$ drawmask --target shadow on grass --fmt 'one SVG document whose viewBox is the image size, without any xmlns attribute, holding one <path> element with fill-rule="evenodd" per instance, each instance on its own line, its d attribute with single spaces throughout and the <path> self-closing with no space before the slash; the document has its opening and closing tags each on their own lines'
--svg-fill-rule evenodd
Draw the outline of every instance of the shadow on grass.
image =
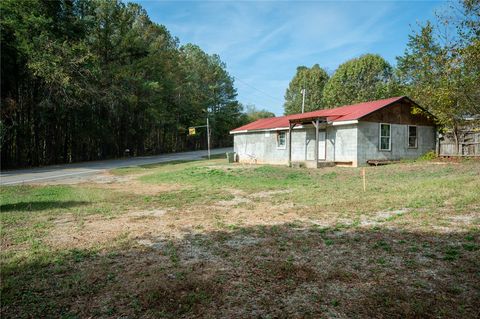
<svg viewBox="0 0 480 319">
<path fill-rule="evenodd" d="M 118 247 L 100 251 L 76 249 L 41 257 L 20 263 L 12 262 L 2 268 L 2 317 L 81 317 L 206 318 L 321 318 L 328 317 L 353 318 L 478 318 L 480 299 L 480 261 L 478 233 L 429 233 L 398 231 L 391 229 L 332 229 L 285 224 L 272 226 L 230 227 L 228 231 L 189 233 L 182 238 L 169 240 L 147 235 Z"/>
<path fill-rule="evenodd" d="M 64 209 L 73 207 L 77 206 L 88 205 L 90 202 L 82 201 L 31 201 L 29 202 L 21 202 L 10 204 L 4 204 L 0 205 L 0 213 L 5 213 L 15 211 L 30 212 L 46 210 L 55 209 Z"/>
</svg>

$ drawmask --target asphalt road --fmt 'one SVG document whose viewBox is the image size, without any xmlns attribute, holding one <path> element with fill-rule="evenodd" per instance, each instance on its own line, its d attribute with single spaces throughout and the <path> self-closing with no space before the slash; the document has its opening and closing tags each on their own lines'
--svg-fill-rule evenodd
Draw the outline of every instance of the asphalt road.
<svg viewBox="0 0 480 319">
<path fill-rule="evenodd" d="M 69 164 L 55 165 L 37 168 L 2 171 L 0 174 L 0 185 L 10 185 L 34 183 L 49 181 L 60 181 L 73 178 L 80 179 L 88 177 L 111 169 L 123 167 L 151 164 L 180 160 L 195 160 L 207 155 L 207 151 L 203 150 L 201 151 L 196 151 L 150 156 L 111 160 L 88 162 Z M 219 154 L 232 151 L 232 148 L 211 149 L 211 155 Z"/>
</svg>

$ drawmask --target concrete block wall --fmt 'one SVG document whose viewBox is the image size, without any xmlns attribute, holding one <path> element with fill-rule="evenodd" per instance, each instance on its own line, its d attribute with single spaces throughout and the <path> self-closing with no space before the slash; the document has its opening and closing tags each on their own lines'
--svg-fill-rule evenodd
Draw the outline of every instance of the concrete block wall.
<svg viewBox="0 0 480 319">
<path fill-rule="evenodd" d="M 234 152 L 238 153 L 239 162 L 252 163 L 266 163 L 288 165 L 288 131 L 286 131 L 287 143 L 287 147 L 281 149 L 277 147 L 277 131 L 268 131 L 266 132 L 258 132 L 238 133 L 234 135 Z M 326 161 L 339 161 L 352 162 L 356 166 L 357 156 L 356 150 L 357 144 L 357 134 L 356 125 L 346 125 L 348 126 L 328 127 L 326 130 Z M 292 130 L 292 161 L 312 161 L 315 157 L 315 130 L 312 125 L 301 128 Z"/>
<path fill-rule="evenodd" d="M 351 125 L 333 126 L 328 126 L 326 135 L 327 143 L 327 161 L 342 162 L 352 162 L 353 166 L 356 166 L 357 160 L 357 127 L 355 123 Z"/>
<path fill-rule="evenodd" d="M 277 131 L 267 131 L 265 132 L 258 132 L 238 133 L 234 135 L 234 152 L 238 153 L 239 162 L 250 163 L 266 163 L 284 165 L 288 165 L 288 131 L 286 131 L 286 148 L 277 148 Z M 301 129 L 294 129 L 292 133 L 292 161 L 302 161 L 314 159 L 315 137 L 315 133 L 313 128 L 303 128 Z"/>
<path fill-rule="evenodd" d="M 292 161 L 299 161 L 314 160 L 315 144 L 315 131 L 313 127 L 308 126 L 300 129 L 294 129 L 292 133 Z M 286 154 L 288 163 L 288 148 Z M 288 131 L 287 133 L 287 144 L 288 142 Z"/>
<path fill-rule="evenodd" d="M 379 148 L 379 123 L 369 122 L 358 122 L 358 165 L 366 165 L 366 160 L 388 160 L 413 159 L 418 157 L 435 148 L 435 131 L 434 127 L 428 126 L 417 126 L 417 130 L 418 148 L 409 148 L 407 142 L 407 125 L 395 124 L 391 124 L 391 151 L 381 151 Z"/>
</svg>

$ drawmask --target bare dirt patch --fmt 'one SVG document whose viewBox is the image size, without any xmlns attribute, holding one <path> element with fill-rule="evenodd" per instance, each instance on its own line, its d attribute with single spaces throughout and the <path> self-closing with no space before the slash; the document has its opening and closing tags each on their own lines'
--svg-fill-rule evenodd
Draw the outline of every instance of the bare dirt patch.
<svg viewBox="0 0 480 319">
<path fill-rule="evenodd" d="M 121 183 L 130 181 L 134 178 L 140 176 L 139 174 L 135 175 L 130 175 L 122 176 L 114 175 L 109 172 L 100 172 L 96 174 L 88 176 L 74 176 L 60 180 L 54 180 L 40 181 L 31 184 L 34 185 L 65 185 L 88 184 L 100 184 L 117 183 Z"/>
<path fill-rule="evenodd" d="M 122 175 L 115 175 L 109 172 L 103 172 L 95 175 L 84 177 L 74 177 L 59 181 L 48 181 L 36 183 L 35 185 L 76 185 L 84 187 L 91 187 L 95 188 L 106 189 L 140 195 L 154 195 L 162 193 L 184 189 L 187 188 L 183 185 L 173 184 L 172 183 L 166 184 L 155 184 L 143 183 L 137 180 L 140 177 L 148 173 L 140 173 L 121 176 Z"/>
<path fill-rule="evenodd" d="M 394 217 L 403 215 L 411 211 L 412 210 L 407 208 L 403 208 L 401 209 L 389 211 L 380 211 L 376 212 L 369 216 L 363 215 L 361 216 L 360 221 L 360 225 L 363 226 L 372 226 L 380 224 L 384 222 L 388 219 Z"/>
<path fill-rule="evenodd" d="M 275 195 L 291 193 L 291 190 L 274 190 L 272 191 L 263 191 L 254 193 L 250 195 L 250 197 L 259 199 L 264 198 L 269 198 Z"/>
<path fill-rule="evenodd" d="M 229 189 L 228 192 L 234 196 L 232 199 L 228 200 L 222 200 L 215 203 L 215 206 L 225 207 L 229 207 L 236 206 L 243 203 L 250 203 L 251 201 L 252 200 L 246 197 L 246 193 L 240 190 L 234 189 Z"/>
<path fill-rule="evenodd" d="M 156 184 L 142 183 L 136 179 L 146 174 L 146 173 L 121 176 L 116 175 L 106 172 L 106 173 L 99 175 L 87 182 L 87 184 L 90 183 L 92 187 L 104 188 L 116 191 L 126 192 L 141 195 L 155 195 L 161 193 L 185 189 L 185 186 L 174 184 Z"/>
<path fill-rule="evenodd" d="M 290 190 L 284 190 L 264 191 L 253 193 L 248 193 L 244 191 L 237 189 L 228 189 L 227 191 L 234 196 L 231 200 L 224 200 L 216 202 L 215 205 L 221 207 L 225 208 L 229 208 L 233 206 L 237 206 L 243 204 L 252 203 L 252 201 L 269 200 L 272 196 L 280 194 L 290 193 Z"/>
<path fill-rule="evenodd" d="M 288 203 L 273 204 L 269 201 L 252 201 L 247 197 L 243 197 L 244 193 L 232 190 L 236 197 L 230 201 L 221 201 L 212 206 L 204 205 L 193 205 L 178 209 L 174 208 L 133 211 L 108 217 L 96 215 L 81 217 L 70 214 L 65 214 L 53 221 L 53 226 L 46 240 L 51 246 L 61 248 L 84 248 L 106 243 L 122 236 L 132 239 L 139 240 L 141 245 L 155 247 L 162 240 L 170 238 L 178 238 L 189 233 L 198 233 L 206 231 L 213 231 L 233 227 L 260 225 L 273 225 L 286 223 L 294 221 L 307 221 L 297 212 L 301 211 L 301 207 Z M 145 237 L 158 238 L 158 240 L 142 241 Z"/>
<path fill-rule="evenodd" d="M 480 221 L 480 213 L 476 213 L 478 214 L 461 215 L 453 216 L 449 217 L 450 220 L 455 223 L 464 224 L 474 224 L 476 220 L 477 225 Z"/>
<path fill-rule="evenodd" d="M 123 182 L 111 183 L 105 183 L 94 185 L 94 187 L 108 189 L 116 191 L 131 193 L 139 195 L 156 195 L 162 193 L 168 192 L 185 189 L 185 186 L 180 185 L 176 184 L 152 184 L 144 183 L 134 180 L 128 180 Z"/>
<path fill-rule="evenodd" d="M 53 222 L 53 227 L 45 241 L 54 248 L 86 248 L 110 242 L 121 236 L 126 236 L 129 238 L 135 238 L 156 235 L 166 226 L 162 218 L 167 214 L 167 210 L 148 210 L 146 211 L 134 211 L 110 218 L 96 215 L 84 217 L 77 217 L 73 215 L 64 215 Z"/>
</svg>

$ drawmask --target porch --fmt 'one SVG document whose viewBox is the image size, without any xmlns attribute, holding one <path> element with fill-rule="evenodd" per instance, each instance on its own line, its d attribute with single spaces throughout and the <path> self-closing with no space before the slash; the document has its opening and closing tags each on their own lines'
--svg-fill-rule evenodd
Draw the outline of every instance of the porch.
<svg viewBox="0 0 480 319">
<path fill-rule="evenodd" d="M 299 114 L 298 117 L 291 118 L 289 119 L 288 140 L 288 165 L 291 167 L 298 167 L 317 168 L 335 166 L 335 162 L 327 159 L 327 129 L 326 131 L 327 123 L 327 118 L 318 116 L 312 117 L 305 114 Z M 315 133 L 314 146 L 314 160 L 292 161 L 292 130 L 298 125 L 309 125 L 313 125 Z"/>
</svg>

